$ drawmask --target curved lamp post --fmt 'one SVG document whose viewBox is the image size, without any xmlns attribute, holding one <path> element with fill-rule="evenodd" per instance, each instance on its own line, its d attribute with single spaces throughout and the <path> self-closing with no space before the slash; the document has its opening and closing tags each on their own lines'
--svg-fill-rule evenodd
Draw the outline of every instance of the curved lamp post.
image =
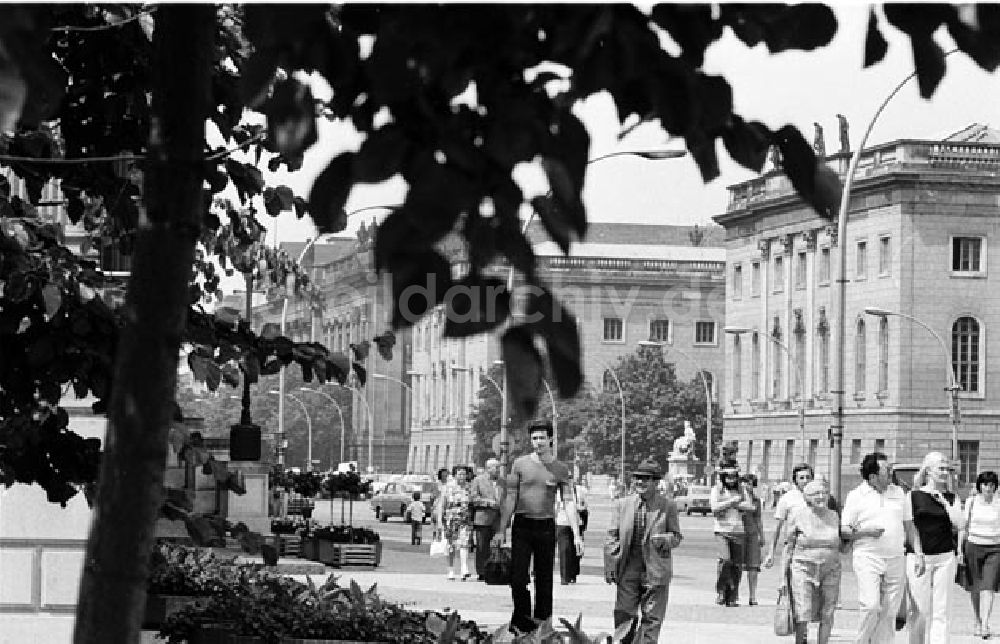
<svg viewBox="0 0 1000 644">
<path fill-rule="evenodd" d="M 625 400 L 621 383 L 617 374 L 613 368 L 602 364 L 602 380 L 604 373 L 609 373 L 613 379 L 617 387 L 621 406 L 621 449 L 620 468 L 621 484 L 625 487 L 625 461 L 626 439 L 625 427 L 626 419 L 626 413 Z"/>
<path fill-rule="evenodd" d="M 799 412 L 800 454 L 802 463 L 807 461 L 806 448 L 805 409 L 805 395 L 803 371 L 801 359 L 794 356 L 786 343 L 769 334 L 763 334 L 769 340 L 784 351 L 795 367 L 795 374 L 799 391 Z M 723 330 L 728 334 L 739 336 L 745 334 L 754 333 L 753 329 L 747 327 L 727 326 Z"/>
<path fill-rule="evenodd" d="M 285 386 L 285 369 L 284 364 L 279 371 L 279 402 L 278 417 L 279 421 L 278 434 L 278 460 L 280 466 L 284 463 L 284 440 L 285 436 L 283 419 Z M 282 311 L 280 321 L 280 333 L 283 338 L 286 334 L 286 324 L 289 300 L 289 295 L 286 289 L 282 304 Z M 296 260 L 296 266 L 300 265 L 308 253 L 319 239 L 321 235 L 317 235 L 306 243 Z M 346 214 L 348 218 L 361 212 L 378 209 L 388 209 L 393 210 L 399 208 L 399 205 L 377 205 L 359 208 Z M 310 323 L 310 341 L 315 341 L 315 324 Z M 369 439 L 369 466 L 372 461 L 371 439 Z M 373 308 L 373 325 L 375 321 Z"/>
<path fill-rule="evenodd" d="M 669 344 L 665 342 L 649 340 L 647 341 L 640 341 L 637 343 L 640 347 L 655 348 L 663 349 L 668 348 L 676 351 L 691 363 L 694 367 L 703 383 L 706 395 L 706 431 L 705 464 L 706 468 L 711 467 L 712 445 L 712 403 L 711 388 L 705 376 L 705 371 L 697 361 L 691 356 L 678 347 Z"/>
<path fill-rule="evenodd" d="M 837 347 L 835 365 L 833 422 L 830 429 L 831 447 L 831 460 L 830 483 L 831 492 L 837 500 L 842 502 L 841 487 L 841 470 L 843 457 L 844 409 L 845 404 L 846 300 L 847 266 L 846 241 L 847 213 L 854 176 L 866 143 L 877 120 L 888 104 L 905 85 L 917 75 L 916 70 L 899 82 L 882 102 L 870 120 L 856 151 L 852 153 L 851 159 L 847 170 L 838 211 L 837 231 L 837 242 L 840 247 L 838 255 L 838 264 L 835 295 L 837 303 L 836 336 Z M 945 53 L 944 58 L 960 50 L 956 48 Z"/>
<path fill-rule="evenodd" d="M 317 394 L 326 398 L 330 403 L 334 405 L 338 413 L 341 428 L 340 437 L 340 457 L 339 462 L 344 462 L 345 423 L 342 408 L 333 396 L 320 390 L 306 387 L 300 387 L 301 391 Z M 331 469 L 333 469 L 333 455 L 331 449 Z"/>
<path fill-rule="evenodd" d="M 686 150 L 624 150 L 611 152 L 588 160 L 586 166 L 606 159 L 621 156 L 635 156 L 646 160 L 655 161 L 679 158 L 686 155 Z M 508 398 L 507 393 L 507 371 L 505 367 L 503 374 L 503 379 L 501 417 L 500 456 L 500 479 L 503 480 L 507 472 L 509 445 L 507 437 Z M 536 214 L 533 208 L 522 226 L 522 235 L 526 234 L 528 229 Z M 512 265 L 508 272 L 507 287 L 508 294 L 513 291 L 514 269 Z M 506 486 L 504 486 L 501 494 L 505 494 Z M 552 194 L 550 189 L 548 196 Z"/>
<path fill-rule="evenodd" d="M 298 403 L 302 410 L 307 422 L 307 457 L 306 472 L 312 471 L 312 453 L 313 433 L 312 422 L 306 406 L 300 399 L 292 394 L 286 393 L 285 395 Z M 271 390 L 267 393 L 281 397 L 281 393 L 277 390 Z"/>
<path fill-rule="evenodd" d="M 410 385 L 395 377 L 384 374 L 379 374 L 373 373 L 371 378 L 376 379 L 390 381 L 398 384 L 405 388 L 408 392 L 410 397 L 410 403 L 412 408 L 413 395 L 413 391 Z M 382 457 L 381 462 L 383 471 L 385 468 L 385 451 L 386 431 L 383 429 L 382 436 L 382 446 L 381 444 Z"/>
<path fill-rule="evenodd" d="M 356 388 L 334 382 L 328 382 L 333 386 L 340 387 L 348 390 L 352 392 L 352 401 L 355 394 L 362 403 L 365 410 L 368 423 L 368 444 L 369 458 L 371 460 L 373 442 L 372 441 L 373 431 L 371 410 L 369 405 L 362 392 Z M 368 466 L 373 468 L 372 461 L 369 459 Z"/>
<path fill-rule="evenodd" d="M 960 389 L 954 372 L 951 354 L 943 338 L 928 325 L 914 316 L 873 306 L 867 306 L 864 310 L 867 315 L 883 318 L 890 316 L 897 316 L 908 320 L 922 327 L 935 338 L 940 346 L 945 362 L 947 377 L 947 385 L 944 390 L 949 392 L 948 401 L 949 413 L 951 424 L 951 457 L 953 462 L 958 462 L 958 428 L 960 424 L 960 415 L 958 393 Z"/>
</svg>

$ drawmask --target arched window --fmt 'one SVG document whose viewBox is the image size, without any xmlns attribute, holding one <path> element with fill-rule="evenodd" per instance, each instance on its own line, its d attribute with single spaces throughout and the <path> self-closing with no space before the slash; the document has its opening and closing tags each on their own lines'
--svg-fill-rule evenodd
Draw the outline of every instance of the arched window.
<svg viewBox="0 0 1000 644">
<path fill-rule="evenodd" d="M 960 391 L 972 393 L 980 393 L 980 340 L 981 336 L 979 322 L 974 318 L 965 315 L 954 322 L 952 328 L 952 366 Z"/>
<path fill-rule="evenodd" d="M 866 391 L 866 337 L 865 322 L 863 318 L 858 318 L 856 325 L 855 352 L 855 393 L 862 393 Z"/>
<path fill-rule="evenodd" d="M 759 400 L 760 396 L 761 359 L 759 339 L 759 335 L 755 332 L 752 336 L 751 349 L 752 347 L 752 360 L 751 395 L 752 399 Z"/>
<path fill-rule="evenodd" d="M 740 400 L 742 396 L 742 388 L 741 384 L 742 377 L 741 360 L 741 337 L 736 334 L 733 339 L 732 374 L 732 400 Z"/>
<path fill-rule="evenodd" d="M 884 316 L 880 318 L 878 336 L 878 357 L 879 361 L 878 376 L 878 392 L 881 393 L 887 392 L 888 388 L 889 359 L 888 355 L 889 349 L 889 341 L 888 320 Z"/>
<path fill-rule="evenodd" d="M 602 382 L 604 391 L 617 392 L 617 387 L 613 376 L 606 368 L 602 375 Z"/>
</svg>

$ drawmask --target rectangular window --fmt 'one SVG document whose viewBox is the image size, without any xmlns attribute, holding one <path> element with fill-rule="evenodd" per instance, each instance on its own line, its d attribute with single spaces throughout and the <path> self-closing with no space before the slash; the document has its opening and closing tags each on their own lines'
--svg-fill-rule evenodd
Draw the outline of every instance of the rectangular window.
<svg viewBox="0 0 1000 644">
<path fill-rule="evenodd" d="M 741 337 L 736 334 L 733 338 L 732 375 L 732 400 L 740 400 L 742 397 L 742 370 Z"/>
<path fill-rule="evenodd" d="M 760 343 L 758 334 L 754 333 L 752 337 L 751 346 L 752 355 L 751 358 L 751 398 L 757 401 L 760 397 L 761 356 L 760 349 Z"/>
<path fill-rule="evenodd" d="M 985 272 L 985 240 L 981 237 L 952 237 L 952 269 L 953 273 L 970 274 L 979 274 Z"/>
<path fill-rule="evenodd" d="M 888 276 L 891 272 L 891 239 L 889 235 L 880 236 L 879 245 L 879 276 Z"/>
<path fill-rule="evenodd" d="M 795 285 L 796 289 L 805 289 L 807 284 L 807 255 L 804 251 L 798 253 L 796 261 L 795 278 Z"/>
<path fill-rule="evenodd" d="M 752 262 L 751 267 L 751 296 L 760 296 L 761 292 L 761 266 L 760 262 Z"/>
<path fill-rule="evenodd" d="M 783 256 L 776 256 L 774 259 L 774 274 L 773 278 L 774 292 L 782 292 L 784 289 L 784 277 Z"/>
<path fill-rule="evenodd" d="M 855 279 L 859 280 L 863 280 L 867 278 L 867 241 L 858 241 L 856 249 L 856 272 Z"/>
<path fill-rule="evenodd" d="M 604 322 L 603 339 L 606 342 L 623 342 L 623 322 L 621 318 L 610 318 L 606 317 L 603 321 Z"/>
<path fill-rule="evenodd" d="M 810 439 L 808 449 L 808 455 L 807 462 L 815 469 L 817 464 L 816 459 L 817 459 L 818 445 L 819 442 L 818 439 Z"/>
<path fill-rule="evenodd" d="M 875 439 L 874 444 L 874 451 L 876 452 L 885 453 L 885 439 Z"/>
<path fill-rule="evenodd" d="M 792 439 L 787 439 L 785 447 L 784 464 L 784 480 L 791 480 L 791 473 L 794 462 L 794 455 L 795 441 Z"/>
<path fill-rule="evenodd" d="M 975 440 L 958 440 L 959 471 L 958 474 L 959 484 L 968 485 L 974 483 L 979 471 L 979 441 Z"/>
<path fill-rule="evenodd" d="M 741 265 L 738 264 L 733 267 L 733 298 L 738 299 L 742 298 L 743 277 Z"/>
<path fill-rule="evenodd" d="M 660 342 L 670 342 L 670 327 L 669 320 L 663 319 L 650 320 L 650 340 Z"/>
<path fill-rule="evenodd" d="M 850 459 L 849 463 L 860 463 L 861 459 L 861 439 L 852 439 L 851 444 Z"/>
<path fill-rule="evenodd" d="M 819 371 L 818 376 L 817 393 L 825 397 L 829 390 L 829 336 L 826 332 L 819 334 L 819 352 L 818 367 Z"/>
<path fill-rule="evenodd" d="M 761 458 L 761 473 L 764 478 L 769 478 L 769 463 L 772 441 L 770 440 L 765 440 L 764 443 Z"/>
<path fill-rule="evenodd" d="M 818 282 L 821 284 L 829 284 L 830 280 L 831 266 L 831 253 L 830 248 L 820 248 L 820 253 L 818 273 Z"/>
<path fill-rule="evenodd" d="M 697 321 L 695 327 L 695 344 L 706 345 L 714 345 L 716 342 L 716 327 L 714 321 Z"/>
<path fill-rule="evenodd" d="M 751 469 L 753 462 L 753 455 L 754 441 L 749 439 L 747 449 L 746 463 L 747 469 Z"/>
</svg>

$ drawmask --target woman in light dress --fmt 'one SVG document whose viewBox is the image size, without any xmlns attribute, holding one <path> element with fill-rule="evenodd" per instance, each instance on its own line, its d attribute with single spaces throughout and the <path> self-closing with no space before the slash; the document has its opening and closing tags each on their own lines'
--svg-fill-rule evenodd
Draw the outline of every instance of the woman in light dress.
<svg viewBox="0 0 1000 644">
<path fill-rule="evenodd" d="M 966 564 L 970 578 L 970 595 L 976 619 L 974 635 L 985 639 L 991 637 L 990 619 L 996 592 L 1000 589 L 1000 497 L 997 493 L 998 477 L 994 471 L 984 471 L 979 474 L 976 481 L 976 493 L 970 494 L 965 505 L 965 529 L 961 530 L 958 537 L 958 562 Z"/>
<path fill-rule="evenodd" d="M 448 482 L 444 487 L 439 501 L 438 526 L 448 545 L 447 561 L 448 565 L 447 579 L 452 580 L 456 579 L 455 568 L 455 554 L 459 555 L 461 570 L 461 580 L 466 581 L 471 575 L 468 566 L 469 545 L 472 528 L 472 512 L 470 488 L 470 469 L 464 465 L 456 465 L 451 472 L 455 479 Z"/>
</svg>

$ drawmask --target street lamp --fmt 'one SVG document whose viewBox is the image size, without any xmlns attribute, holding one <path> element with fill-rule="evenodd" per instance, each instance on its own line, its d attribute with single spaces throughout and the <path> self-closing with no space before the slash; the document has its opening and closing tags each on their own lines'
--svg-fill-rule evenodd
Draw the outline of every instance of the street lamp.
<svg viewBox="0 0 1000 644">
<path fill-rule="evenodd" d="M 626 412 L 624 395 L 622 386 L 618 376 L 612 367 L 602 365 L 602 381 L 604 373 L 609 373 L 617 386 L 621 408 L 621 457 L 620 461 L 621 481 L 622 486 L 625 486 L 625 460 L 626 436 L 625 432 Z"/>
<path fill-rule="evenodd" d="M 945 391 L 949 392 L 948 404 L 951 423 L 951 456 L 953 463 L 958 461 L 958 430 L 960 423 L 960 414 L 958 393 L 960 389 L 953 368 L 951 354 L 943 338 L 928 325 L 914 316 L 873 306 L 867 306 L 864 310 L 867 315 L 883 318 L 890 316 L 897 316 L 909 320 L 925 329 L 935 338 L 940 346 L 944 356 L 947 376 L 947 384 Z"/>
<path fill-rule="evenodd" d="M 412 397 L 413 391 L 410 385 L 392 376 L 385 374 L 376 374 L 372 373 L 372 378 L 394 382 L 405 388 L 408 392 L 410 396 L 410 403 L 412 407 Z M 382 436 L 382 469 L 385 470 L 385 451 L 386 431 L 383 429 Z"/>
<path fill-rule="evenodd" d="M 292 394 L 286 394 L 287 396 L 299 404 L 306 418 L 308 434 L 306 468 L 307 472 L 312 470 L 312 451 L 313 433 L 311 417 L 309 415 L 306 405 L 297 397 Z M 267 393 L 281 397 L 281 392 L 277 390 L 271 390 Z"/>
<path fill-rule="evenodd" d="M 554 395 L 550 386 L 546 380 L 542 378 L 542 383 L 546 391 L 551 406 L 552 412 L 553 438 L 553 452 L 557 457 L 558 437 L 558 417 L 557 408 Z M 496 360 L 493 364 L 500 366 L 504 365 L 504 360 Z M 506 394 L 506 376 L 505 378 L 505 386 L 501 391 Z M 503 371 L 506 375 L 506 370 Z M 504 401 L 506 397 L 504 394 Z"/>
<path fill-rule="evenodd" d="M 368 423 L 368 467 L 373 469 L 373 463 L 372 459 L 373 451 L 373 427 L 371 411 L 367 401 L 360 391 L 356 388 L 334 382 L 327 383 L 345 389 L 352 392 L 352 405 L 353 403 L 354 395 L 357 394 L 357 398 L 362 402 L 365 410 Z"/>
<path fill-rule="evenodd" d="M 675 350 L 693 365 L 701 379 L 704 386 L 706 397 L 706 439 L 705 464 L 706 468 L 711 467 L 712 445 L 712 403 L 711 388 L 705 376 L 705 371 L 695 359 L 678 347 L 669 345 L 667 342 L 649 340 L 637 342 L 638 346 L 650 348 L 653 347 L 662 349 L 666 347 Z"/>
<path fill-rule="evenodd" d="M 653 161 L 675 159 L 686 155 L 686 150 L 623 150 L 611 152 L 588 160 L 586 166 L 610 158 L 620 156 L 636 156 L 643 159 Z M 501 419 L 500 452 L 500 479 L 504 480 L 507 470 L 507 462 L 509 447 L 507 436 L 507 409 L 508 405 L 507 386 L 507 371 L 504 367 L 503 376 Z M 532 209 L 522 227 L 521 232 L 525 236 L 529 227 L 534 218 L 536 211 Z M 508 273 L 507 285 L 507 292 L 512 294 L 514 278 L 514 267 L 511 266 Z M 507 489 L 504 485 L 501 494 L 503 495 Z M 551 189 L 546 196 L 551 197 Z"/>
<path fill-rule="evenodd" d="M 777 337 L 767 334 L 762 334 L 769 340 L 782 349 L 794 365 L 799 392 L 799 409 L 800 453 L 802 462 L 807 462 L 806 449 L 805 410 L 806 407 L 804 381 L 801 358 L 793 356 L 789 347 Z M 725 333 L 738 336 L 754 332 L 752 328 L 733 326 L 727 326 L 723 329 Z"/>
<path fill-rule="evenodd" d="M 841 471 L 843 455 L 844 412 L 846 391 L 845 378 L 846 326 L 847 241 L 846 233 L 847 213 L 854 176 L 867 140 L 877 120 L 888 104 L 902 88 L 918 74 L 914 71 L 897 84 L 883 101 L 870 120 L 856 151 L 852 153 L 845 179 L 838 211 L 837 232 L 837 242 L 839 246 L 836 286 L 837 315 L 836 326 L 836 354 L 833 392 L 835 396 L 833 413 L 834 417 L 830 430 L 831 446 L 831 458 L 830 489 L 838 501 L 842 501 L 841 488 Z M 960 50 L 956 48 L 945 53 L 942 58 L 949 56 Z"/>
<path fill-rule="evenodd" d="M 300 387 L 300 390 L 320 395 L 326 398 L 330 403 L 334 405 L 337 410 L 341 428 L 340 437 L 340 457 L 339 462 L 344 462 L 345 425 L 342 408 L 333 396 L 322 391 L 306 387 Z M 333 455 L 331 452 L 331 470 L 333 467 Z"/>
<path fill-rule="evenodd" d="M 278 464 L 284 464 L 283 440 L 285 435 L 284 430 L 284 416 L 285 368 L 283 364 L 279 371 L 278 427 Z M 289 294 L 286 289 L 282 304 L 282 310 L 280 322 L 280 333 L 283 338 L 286 334 L 286 324 L 289 300 Z M 345 217 L 347 218 L 364 211 L 379 209 L 395 210 L 401 205 L 377 205 L 359 208 L 347 213 Z M 307 241 L 296 260 L 296 266 L 300 265 L 308 253 L 319 239 L 321 235 L 316 235 L 315 237 Z M 310 341 L 315 342 L 315 325 L 312 319 L 312 313 L 310 313 Z M 372 462 L 371 442 L 369 448 L 369 466 Z M 373 303 L 373 326 L 375 322 L 374 309 Z M 248 303 L 248 321 L 250 308 Z M 248 299 L 251 293 L 248 288 Z"/>
</svg>

